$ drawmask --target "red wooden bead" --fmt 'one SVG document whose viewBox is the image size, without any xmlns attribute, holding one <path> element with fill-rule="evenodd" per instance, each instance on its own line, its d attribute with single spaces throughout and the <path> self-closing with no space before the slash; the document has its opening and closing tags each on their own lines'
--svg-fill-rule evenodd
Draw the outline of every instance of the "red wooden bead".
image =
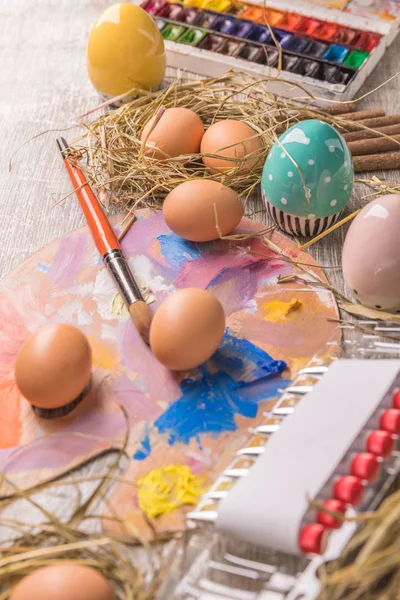
<svg viewBox="0 0 400 600">
<path fill-rule="evenodd" d="M 361 480 L 357 477 L 349 475 L 340 477 L 335 483 L 333 488 L 333 492 L 334 498 L 346 504 L 349 504 L 353 506 L 356 506 L 360 504 L 362 500 L 364 492 L 364 488 Z"/>
<path fill-rule="evenodd" d="M 394 449 L 394 443 L 393 436 L 389 432 L 381 430 L 376 430 L 371 432 L 367 439 L 366 446 L 366 450 L 371 453 L 379 457 L 385 458 L 389 457 L 392 453 Z"/>
<path fill-rule="evenodd" d="M 393 395 L 392 402 L 393 408 L 398 409 L 400 409 L 400 389 L 398 389 Z"/>
<path fill-rule="evenodd" d="M 317 521 L 321 524 L 328 528 L 333 529 L 338 529 L 343 525 L 343 521 L 336 518 L 332 515 L 321 511 L 317 513 Z M 346 507 L 344 503 L 338 500 L 334 499 L 329 499 L 322 502 L 322 505 L 326 508 L 331 511 L 339 512 L 345 515 Z"/>
<path fill-rule="evenodd" d="M 362 452 L 364 453 L 358 453 L 353 457 L 350 468 L 350 473 L 356 477 L 369 482 L 373 482 L 377 480 L 379 476 L 380 469 L 380 465 L 378 460 L 376 456 L 370 453 Z"/>
<path fill-rule="evenodd" d="M 400 435 L 400 409 L 391 408 L 393 409 L 388 409 L 383 412 L 380 418 L 380 428 L 391 433 L 395 435 Z"/>
<path fill-rule="evenodd" d="M 298 540 L 298 544 L 301 551 L 305 553 L 323 554 L 325 552 L 329 536 L 329 530 L 319 523 L 313 523 L 303 527 L 300 532 Z"/>
</svg>

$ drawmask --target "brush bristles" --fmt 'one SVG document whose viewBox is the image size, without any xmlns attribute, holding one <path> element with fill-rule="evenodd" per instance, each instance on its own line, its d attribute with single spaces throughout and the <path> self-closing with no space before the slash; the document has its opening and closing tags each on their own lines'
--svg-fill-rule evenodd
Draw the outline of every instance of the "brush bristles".
<svg viewBox="0 0 400 600">
<path fill-rule="evenodd" d="M 142 301 L 137 301 L 129 306 L 129 312 L 133 322 L 143 340 L 144 340 L 146 344 L 149 344 L 149 332 L 151 323 L 153 316 L 151 311 L 146 302 Z"/>
</svg>

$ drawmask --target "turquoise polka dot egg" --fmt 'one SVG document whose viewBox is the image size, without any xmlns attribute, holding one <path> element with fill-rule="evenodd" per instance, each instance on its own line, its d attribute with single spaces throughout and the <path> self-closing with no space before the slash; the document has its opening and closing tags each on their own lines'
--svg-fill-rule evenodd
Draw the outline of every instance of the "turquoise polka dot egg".
<svg viewBox="0 0 400 600">
<path fill-rule="evenodd" d="M 307 120 L 295 124 L 282 134 L 272 147 L 265 162 L 261 182 L 262 194 L 271 218 L 284 230 L 290 233 L 309 236 L 316 235 L 336 222 L 351 196 L 354 178 L 354 171 L 351 153 L 343 137 L 329 124 L 319 120 Z"/>
</svg>

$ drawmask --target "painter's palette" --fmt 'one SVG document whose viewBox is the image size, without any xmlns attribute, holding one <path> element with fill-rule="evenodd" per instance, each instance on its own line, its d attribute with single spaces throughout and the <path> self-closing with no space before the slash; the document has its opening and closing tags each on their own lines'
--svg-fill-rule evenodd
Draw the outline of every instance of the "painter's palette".
<svg viewBox="0 0 400 600">
<path fill-rule="evenodd" d="M 313 2 L 298 2 L 293 12 L 293 4 L 284 0 L 273 2 L 243 2 L 236 0 L 143 0 L 140 5 L 154 17 L 166 43 L 169 66 L 184 68 L 203 75 L 214 76 L 220 75 L 231 68 L 260 76 L 277 75 L 279 71 L 278 41 L 282 51 L 281 63 L 282 79 L 303 84 L 318 96 L 346 99 L 352 97 L 382 56 L 386 48 L 393 40 L 398 31 L 397 24 L 392 21 L 399 15 L 386 12 L 388 2 L 381 0 L 374 1 L 374 13 L 368 5 L 363 13 L 363 4 L 360 0 L 346 1 L 321 0 Z M 272 91 L 284 92 L 299 96 L 299 88 L 295 93 L 288 85 L 274 84 Z"/>
<path fill-rule="evenodd" d="M 279 285 L 277 276 L 301 273 L 294 266 L 264 247 L 258 239 L 197 244 L 185 242 L 170 231 L 163 220 L 161 212 L 140 214 L 140 219 L 123 240 L 123 247 L 138 281 L 154 297 L 153 310 L 175 289 L 185 287 L 207 288 L 222 301 L 227 319 L 227 329 L 220 348 L 210 361 L 191 373 L 173 374 L 160 365 L 138 335 L 98 255 L 87 228 L 79 229 L 53 242 L 31 257 L 0 283 L 0 471 L 19 485 L 26 487 L 58 475 L 92 457 L 121 444 L 127 425 L 120 406 L 124 407 L 129 419 L 129 454 L 133 459 L 126 475 L 131 482 L 157 468 L 173 465 L 186 465 L 196 474 L 204 475 L 204 485 L 211 483 L 230 461 L 233 452 L 243 444 L 248 435 L 248 428 L 259 423 L 269 404 L 287 384 L 294 373 L 325 347 L 327 340 L 338 341 L 340 336 L 330 318 L 337 319 L 338 314 L 333 295 L 328 290 L 294 282 Z M 37 420 L 27 402 L 18 393 L 14 382 L 13 365 L 18 348 L 29 333 L 49 322 L 66 322 L 82 328 L 92 344 L 95 370 L 93 393 L 81 403 L 77 410 L 58 422 Z M 120 485 L 112 499 L 119 515 L 127 518 L 141 533 L 149 531 L 138 507 L 137 495 L 132 487 Z M 324 276 L 311 257 L 280 233 L 274 232 L 271 239 L 292 258 L 311 265 L 307 276 Z M 182 516 L 171 514 L 157 520 L 156 526 L 165 529 L 182 527 Z M 259 224 L 244 218 L 239 231 L 256 232 L 263 228 Z M 3 484 L 3 495 L 11 490 Z"/>
</svg>

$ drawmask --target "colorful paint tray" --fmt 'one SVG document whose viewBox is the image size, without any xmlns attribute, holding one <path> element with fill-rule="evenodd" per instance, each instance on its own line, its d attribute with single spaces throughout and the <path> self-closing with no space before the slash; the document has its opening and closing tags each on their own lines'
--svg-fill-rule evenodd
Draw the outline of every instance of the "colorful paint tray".
<svg viewBox="0 0 400 600">
<path fill-rule="evenodd" d="M 400 11 L 388 12 L 393 3 L 385 0 L 375 0 L 374 7 L 381 6 L 382 10 L 371 11 L 368 6 L 362 15 L 361 0 L 353 0 L 338 9 L 337 0 L 301 0 L 294 5 L 290 0 L 276 0 L 265 5 L 262 0 L 243 1 L 217 0 L 186 0 L 182 2 L 163 0 L 135 0 L 156 19 L 166 44 L 169 66 L 180 68 L 205 76 L 219 76 L 230 70 L 246 72 L 256 77 L 276 77 L 271 82 L 271 91 L 288 96 L 299 96 L 299 88 L 291 84 L 297 83 L 309 90 L 315 97 L 342 100 L 351 99 L 380 60 L 398 32 L 398 21 Z M 282 47 L 282 72 L 277 71 L 276 44 Z M 160 19 L 165 20 L 165 25 L 161 27 Z"/>
</svg>

